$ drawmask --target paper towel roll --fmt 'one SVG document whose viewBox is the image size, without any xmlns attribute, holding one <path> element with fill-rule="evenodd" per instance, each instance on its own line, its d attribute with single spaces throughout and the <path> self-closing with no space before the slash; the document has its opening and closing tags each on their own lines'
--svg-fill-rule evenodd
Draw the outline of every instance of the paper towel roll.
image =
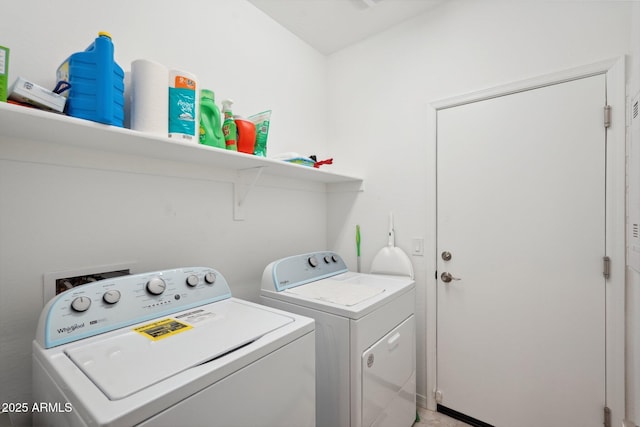
<svg viewBox="0 0 640 427">
<path fill-rule="evenodd" d="M 166 136 L 168 128 L 168 101 L 167 82 L 169 71 L 164 65 L 144 59 L 139 59 L 131 62 L 131 129 Z"/>
<path fill-rule="evenodd" d="M 132 85 L 131 78 L 131 71 L 125 71 L 124 80 L 124 122 L 123 124 L 126 129 L 131 129 L 131 89 Z"/>
<path fill-rule="evenodd" d="M 195 75 L 182 70 L 171 69 L 169 73 L 169 137 L 199 143 L 199 92 L 197 86 L 197 79 Z"/>
</svg>

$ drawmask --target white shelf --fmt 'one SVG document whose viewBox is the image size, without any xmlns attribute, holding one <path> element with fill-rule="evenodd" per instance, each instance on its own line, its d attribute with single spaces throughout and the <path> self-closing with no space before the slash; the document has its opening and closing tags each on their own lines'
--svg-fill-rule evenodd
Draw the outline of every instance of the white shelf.
<svg viewBox="0 0 640 427">
<path fill-rule="evenodd" d="M 330 172 L 323 170 L 247 154 L 218 149 L 198 144 L 188 143 L 122 128 L 105 125 L 89 121 L 11 104 L 0 102 L 0 144 L 3 137 L 12 137 L 20 139 L 38 141 L 64 145 L 68 145 L 109 152 L 213 166 L 224 169 L 237 171 L 255 168 L 262 168 L 264 174 L 294 179 L 331 184 L 336 183 L 363 183 L 361 178 Z"/>
</svg>

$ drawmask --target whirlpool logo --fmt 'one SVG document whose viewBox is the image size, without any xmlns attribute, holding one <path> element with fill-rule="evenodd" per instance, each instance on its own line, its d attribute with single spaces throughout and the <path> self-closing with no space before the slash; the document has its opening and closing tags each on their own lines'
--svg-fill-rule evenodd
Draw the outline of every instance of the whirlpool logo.
<svg viewBox="0 0 640 427">
<path fill-rule="evenodd" d="M 77 330 L 85 327 L 85 323 L 84 322 L 80 324 L 76 323 L 70 326 L 66 326 L 58 329 L 58 333 L 61 334 L 65 333 L 69 334 Z"/>
</svg>

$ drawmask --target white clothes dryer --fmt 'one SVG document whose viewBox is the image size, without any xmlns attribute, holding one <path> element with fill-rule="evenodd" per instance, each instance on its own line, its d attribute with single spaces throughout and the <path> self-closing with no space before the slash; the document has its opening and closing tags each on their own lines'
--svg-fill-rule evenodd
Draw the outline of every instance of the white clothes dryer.
<svg viewBox="0 0 640 427">
<path fill-rule="evenodd" d="M 261 300 L 263 304 L 316 319 L 316 425 L 320 427 L 366 427 L 373 426 L 410 427 L 416 419 L 416 405 L 415 283 L 411 277 L 365 274 L 350 272 L 341 257 L 336 252 L 315 252 L 285 258 L 272 262 L 265 268 L 262 279 Z"/>
<path fill-rule="evenodd" d="M 33 419 L 35 426 L 256 426 L 313 426 L 315 422 L 315 393 L 314 320 L 309 318 L 234 298 L 224 277 L 216 270 L 204 267 L 166 270 L 102 280 L 71 289 L 52 299 L 42 311 L 33 345 L 33 396 L 36 410 Z"/>
</svg>

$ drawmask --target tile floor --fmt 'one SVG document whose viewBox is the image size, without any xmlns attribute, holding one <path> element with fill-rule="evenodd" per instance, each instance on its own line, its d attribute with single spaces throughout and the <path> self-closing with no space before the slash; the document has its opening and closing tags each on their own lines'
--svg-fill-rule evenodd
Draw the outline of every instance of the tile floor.
<svg viewBox="0 0 640 427">
<path fill-rule="evenodd" d="M 419 422 L 414 423 L 413 427 L 466 427 L 470 426 L 467 424 L 442 414 L 418 407 L 418 414 L 420 418 Z"/>
</svg>

